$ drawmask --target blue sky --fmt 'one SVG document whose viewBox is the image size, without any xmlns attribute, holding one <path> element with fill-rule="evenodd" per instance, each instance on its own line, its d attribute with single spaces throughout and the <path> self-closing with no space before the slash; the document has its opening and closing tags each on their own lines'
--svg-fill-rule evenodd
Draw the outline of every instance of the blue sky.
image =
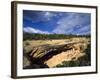
<svg viewBox="0 0 100 80">
<path fill-rule="evenodd" d="M 74 34 L 79 35 L 90 34 L 91 17 L 91 14 L 87 13 L 83 13 L 67 12 L 62 12 L 46 11 L 35 11 L 27 10 L 23 10 L 23 30 L 24 32 L 33 33 L 48 34 L 54 34 L 52 33 L 61 34 Z"/>
</svg>

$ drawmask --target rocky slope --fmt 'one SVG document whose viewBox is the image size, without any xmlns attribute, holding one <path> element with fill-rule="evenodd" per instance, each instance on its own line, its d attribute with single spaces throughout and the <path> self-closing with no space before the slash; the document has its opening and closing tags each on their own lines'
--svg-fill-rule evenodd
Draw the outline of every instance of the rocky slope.
<svg viewBox="0 0 100 80">
<path fill-rule="evenodd" d="M 85 38 L 74 38 L 71 40 L 50 40 L 46 41 L 46 40 L 44 41 L 40 40 L 32 41 L 28 41 L 24 42 L 24 58 L 23 58 L 24 63 L 23 67 L 24 66 L 23 68 L 46 68 L 50 67 L 48 68 L 52 67 L 50 68 L 57 66 L 55 65 L 61 64 L 65 61 L 72 61 L 79 60 L 83 63 L 82 65 L 84 66 L 89 65 L 90 61 L 88 58 L 88 56 L 86 52 L 85 51 L 88 47 L 89 44 L 90 46 L 90 40 Z"/>
</svg>

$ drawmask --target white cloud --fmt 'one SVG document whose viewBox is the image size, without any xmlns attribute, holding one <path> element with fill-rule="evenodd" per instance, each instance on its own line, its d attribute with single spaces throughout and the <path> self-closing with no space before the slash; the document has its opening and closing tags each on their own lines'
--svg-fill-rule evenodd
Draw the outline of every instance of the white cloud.
<svg viewBox="0 0 100 80">
<path fill-rule="evenodd" d="M 57 24 L 59 25 L 53 30 L 54 33 L 58 33 L 58 34 L 74 34 L 75 32 L 76 34 L 83 33 L 83 32 L 80 31 L 84 31 L 85 32 L 85 30 L 87 30 L 88 28 L 90 28 L 90 24 L 84 25 L 86 23 L 89 22 L 89 16 L 86 15 L 84 16 L 83 14 L 78 14 L 78 13 L 69 13 L 69 14 L 67 14 L 67 16 L 64 17 L 61 19 L 58 22 Z M 77 29 L 75 29 L 77 26 L 78 30 Z M 90 30 L 88 32 L 90 31 Z M 77 32 L 77 33 L 76 32 Z"/>
<path fill-rule="evenodd" d="M 43 31 L 30 27 L 24 27 L 23 31 L 24 29 L 24 32 L 33 33 L 47 34 L 51 34 L 47 31 Z"/>
<path fill-rule="evenodd" d="M 52 17 L 56 16 L 56 14 L 48 11 L 43 13 L 44 17 L 47 21 L 51 19 Z"/>
<path fill-rule="evenodd" d="M 85 32 L 90 31 L 90 25 L 86 25 L 86 26 L 80 28 L 79 32 Z"/>
</svg>

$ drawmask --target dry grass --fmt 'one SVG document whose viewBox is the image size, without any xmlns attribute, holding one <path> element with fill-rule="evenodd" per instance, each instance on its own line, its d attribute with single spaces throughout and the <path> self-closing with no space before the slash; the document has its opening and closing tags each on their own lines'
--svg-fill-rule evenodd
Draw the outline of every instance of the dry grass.
<svg viewBox="0 0 100 80">
<path fill-rule="evenodd" d="M 86 38 L 72 38 L 70 39 L 61 39 L 47 40 L 30 40 L 24 41 L 24 46 L 27 42 L 28 43 L 32 46 L 36 46 L 48 44 L 53 45 L 57 45 L 64 44 L 72 42 L 79 42 L 79 41 L 83 42 L 81 41 L 85 42 L 83 41 L 88 42 L 90 40 Z"/>
</svg>

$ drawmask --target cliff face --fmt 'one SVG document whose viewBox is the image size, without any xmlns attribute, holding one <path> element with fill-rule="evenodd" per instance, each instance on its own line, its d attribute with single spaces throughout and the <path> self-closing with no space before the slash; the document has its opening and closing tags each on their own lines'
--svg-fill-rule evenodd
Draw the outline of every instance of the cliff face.
<svg viewBox="0 0 100 80">
<path fill-rule="evenodd" d="M 60 53 L 54 56 L 48 60 L 44 62 L 50 67 L 53 67 L 59 64 L 62 64 L 62 62 L 67 61 L 68 62 L 69 61 L 73 61 L 77 60 L 81 57 L 84 57 L 85 59 L 86 54 L 79 48 L 84 47 L 85 49 L 84 43 L 82 46 L 82 43 L 79 43 L 69 46 L 72 47 L 70 50 L 67 50 L 63 51 Z"/>
<path fill-rule="evenodd" d="M 28 41 L 24 42 L 24 58 L 23 62 L 24 60 L 23 68 L 46 68 L 50 67 L 48 68 L 56 67 L 58 65 L 63 65 L 63 62 L 68 62 L 75 61 L 73 62 L 77 61 L 75 62 L 79 61 L 78 65 L 74 65 L 77 66 L 86 66 L 90 65 L 90 58 L 89 60 L 90 54 L 89 56 L 90 52 L 90 47 L 87 46 L 90 45 L 90 39 L 84 38 L 75 38 L 68 40 L 69 39 L 61 40 L 47 40 L 43 41 L 45 40 Z M 63 66 L 66 67 L 71 67 L 71 65 L 67 66 Z"/>
</svg>

